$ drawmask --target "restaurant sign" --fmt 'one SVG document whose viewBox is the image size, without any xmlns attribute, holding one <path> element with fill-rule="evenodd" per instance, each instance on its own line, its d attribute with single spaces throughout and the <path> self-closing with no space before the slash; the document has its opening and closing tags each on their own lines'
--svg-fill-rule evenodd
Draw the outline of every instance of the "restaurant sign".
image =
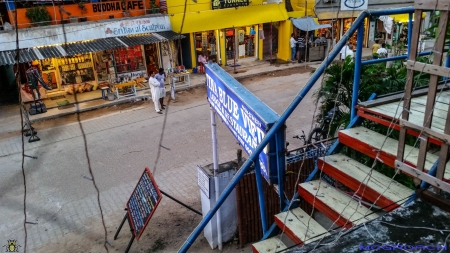
<svg viewBox="0 0 450 253">
<path fill-rule="evenodd" d="M 109 2 L 93 3 L 92 6 L 92 10 L 94 13 L 97 12 L 119 11 L 125 11 L 144 10 L 144 4 L 145 4 L 142 0 L 136 1 L 137 0 L 133 1 L 115 1 Z"/>
<path fill-rule="evenodd" d="M 105 37 L 112 37 L 132 35 L 147 33 L 156 32 L 167 31 L 171 31 L 171 27 L 170 20 L 163 16 L 159 17 L 154 17 L 144 18 L 129 20 L 122 20 L 118 21 L 110 22 L 105 27 Z"/>
<path fill-rule="evenodd" d="M 213 10 L 218 9 L 235 8 L 249 5 L 249 0 L 213 0 L 212 3 L 212 8 Z"/>
</svg>

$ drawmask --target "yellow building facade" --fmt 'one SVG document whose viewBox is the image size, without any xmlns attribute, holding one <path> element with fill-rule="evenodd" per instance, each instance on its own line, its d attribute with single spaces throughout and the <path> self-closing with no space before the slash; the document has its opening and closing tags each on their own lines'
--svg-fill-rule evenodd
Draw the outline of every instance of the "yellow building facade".
<svg viewBox="0 0 450 253">
<path fill-rule="evenodd" d="M 200 53 L 205 55 L 210 59 L 222 65 L 231 64 L 236 56 L 236 59 L 249 58 L 253 58 L 262 60 L 264 57 L 264 46 L 269 38 L 268 32 L 263 30 L 272 24 L 277 23 L 277 34 L 272 34 L 273 38 L 276 38 L 278 43 L 278 53 L 274 56 L 283 60 L 288 60 L 290 56 L 289 39 L 292 32 L 292 26 L 284 2 L 278 3 L 262 0 L 167 0 L 168 13 L 171 21 L 173 31 L 185 34 L 189 34 L 190 59 L 193 67 L 197 66 L 197 60 Z"/>
</svg>

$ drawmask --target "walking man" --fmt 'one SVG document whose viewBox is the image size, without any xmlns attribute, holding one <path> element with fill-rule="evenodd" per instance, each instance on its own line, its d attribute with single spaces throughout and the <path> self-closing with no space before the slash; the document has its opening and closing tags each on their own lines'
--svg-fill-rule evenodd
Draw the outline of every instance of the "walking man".
<svg viewBox="0 0 450 253">
<path fill-rule="evenodd" d="M 165 96 L 166 92 L 165 91 L 165 85 L 164 83 L 165 79 L 165 75 L 164 70 L 165 69 L 161 68 L 159 69 L 159 73 L 155 75 L 155 79 L 157 79 L 160 85 L 159 86 L 159 101 L 161 108 L 161 109 L 165 109 L 163 102 L 163 100 Z"/>
<path fill-rule="evenodd" d="M 381 46 L 382 47 L 377 50 L 377 55 L 378 53 L 379 58 L 387 58 L 388 54 L 388 52 L 386 48 L 385 49 L 386 45 L 385 43 L 382 43 Z"/>
<path fill-rule="evenodd" d="M 297 41 L 298 45 L 299 53 L 298 63 L 304 62 L 305 58 L 305 39 L 303 34 L 300 34 Z"/>
<path fill-rule="evenodd" d="M 291 61 L 295 61 L 296 59 L 296 47 L 297 47 L 295 38 L 294 37 L 294 33 L 292 33 L 291 36 L 290 40 L 291 54 Z"/>
<path fill-rule="evenodd" d="M 160 96 L 159 88 L 160 84 L 158 80 L 155 77 L 155 72 L 150 70 L 150 76 L 148 80 L 149 82 L 149 86 L 151 90 L 152 99 L 154 103 L 155 110 L 158 114 L 162 114 L 161 110 L 160 110 L 158 102 L 159 102 Z"/>
</svg>

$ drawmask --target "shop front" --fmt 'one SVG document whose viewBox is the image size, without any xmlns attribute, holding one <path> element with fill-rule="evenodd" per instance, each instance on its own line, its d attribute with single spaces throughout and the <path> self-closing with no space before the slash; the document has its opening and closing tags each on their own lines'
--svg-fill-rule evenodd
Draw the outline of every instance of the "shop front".
<svg viewBox="0 0 450 253">
<path fill-rule="evenodd" d="M 328 24 L 332 26 L 332 28 L 330 36 L 332 40 L 333 41 L 338 42 L 342 37 L 350 28 L 356 18 L 340 18 L 342 19 L 324 20 L 319 20 L 320 25 L 321 24 Z M 369 30 L 368 28 L 369 22 L 367 18 L 364 23 L 364 41 L 363 45 L 364 47 L 368 47 L 369 34 Z M 357 32 L 356 32 L 349 38 L 348 42 L 354 45 L 356 45 L 357 36 Z M 320 29 L 319 31 L 318 29 L 318 34 L 328 34 L 327 29 Z"/>
<path fill-rule="evenodd" d="M 49 91 L 42 90 L 44 99 L 46 94 L 54 96 L 61 95 L 73 95 L 77 93 L 86 93 L 98 90 L 102 87 L 110 87 L 117 83 L 126 82 L 140 78 L 147 77 L 150 71 L 156 71 L 160 68 L 173 68 L 176 63 L 176 52 L 174 46 L 173 39 L 179 37 L 174 32 L 163 32 L 157 35 L 151 34 L 103 39 L 43 47 L 39 47 L 21 50 L 21 60 L 19 66 L 22 70 L 21 83 L 26 84 L 26 71 L 31 60 L 39 60 L 39 69 L 43 79 L 53 89 Z M 0 57 L 0 65 L 16 64 L 13 57 L 6 58 L 1 56 L 14 54 L 14 51 L 2 51 Z M 25 102 L 32 100 L 32 94 L 24 86 L 21 90 Z M 147 88 L 147 82 L 139 82 L 136 88 Z"/>
<path fill-rule="evenodd" d="M 183 15 L 179 6 L 184 5 L 184 1 L 178 0 L 167 1 L 170 20 L 174 31 L 181 31 L 185 34 L 189 34 L 190 58 L 192 65 L 187 67 L 196 67 L 198 62 L 198 55 L 201 53 L 206 56 L 212 61 L 218 62 L 222 65 L 232 65 L 236 61 L 247 59 L 263 59 L 263 55 L 264 39 L 268 40 L 270 36 L 264 33 L 263 23 L 268 23 L 288 20 L 288 16 L 284 5 L 280 5 L 275 3 L 268 3 L 261 0 L 253 1 L 212 1 L 210 6 L 206 5 L 195 5 L 191 6 L 189 11 Z M 273 39 L 277 39 L 278 32 L 273 35 Z"/>
</svg>

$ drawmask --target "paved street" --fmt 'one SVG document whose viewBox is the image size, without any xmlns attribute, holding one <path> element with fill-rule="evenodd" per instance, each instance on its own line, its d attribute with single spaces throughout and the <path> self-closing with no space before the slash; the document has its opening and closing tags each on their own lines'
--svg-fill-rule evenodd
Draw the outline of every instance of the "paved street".
<svg viewBox="0 0 450 253">
<path fill-rule="evenodd" d="M 196 166 L 212 163 L 210 117 L 205 87 L 184 91 L 177 96 L 179 102 L 170 104 L 165 115 L 155 114 L 152 102 L 145 102 L 131 109 L 98 116 L 82 122 L 94 176 L 101 193 L 101 202 L 107 228 L 110 252 L 123 252 L 130 237 L 129 229 L 124 227 L 117 241 L 113 240 L 114 233 L 124 214 L 123 208 L 144 168 L 148 167 L 153 171 L 159 187 L 166 192 L 183 201 L 197 210 L 201 209 L 197 184 Z M 28 252 L 106 252 L 102 244 L 104 235 L 97 200 L 97 195 L 90 179 L 82 134 L 78 123 L 68 123 L 62 118 L 52 120 L 53 127 L 38 129 L 41 140 L 30 144 L 25 141 L 25 155 L 38 156 L 38 160 L 25 158 L 25 166 L 27 193 L 27 221 L 34 224 L 28 224 Z M 10 239 L 17 239 L 23 250 L 24 239 L 23 218 L 23 182 L 21 168 L 21 135 L 16 135 L 0 139 L 0 242 L 1 247 Z M 145 252 L 163 240 L 165 245 L 163 252 L 173 252 L 177 250 L 200 220 L 199 216 L 164 197 L 141 239 L 133 244 L 131 252 Z M 311 70 L 303 68 L 247 79 L 240 81 L 280 115 L 309 78 Z M 289 120 L 286 139 L 291 143 L 290 147 L 300 146 L 291 138 L 302 131 L 309 132 L 314 108 L 311 91 Z M 219 160 L 223 162 L 233 159 L 239 146 L 223 124 L 218 124 Z M 201 235 L 192 248 L 192 252 L 212 252 Z M 160 139 L 163 133 L 162 146 L 158 162 L 155 166 Z M 236 245 L 227 245 L 224 252 L 237 252 Z M 302 70 L 303 74 L 291 74 Z"/>
</svg>

